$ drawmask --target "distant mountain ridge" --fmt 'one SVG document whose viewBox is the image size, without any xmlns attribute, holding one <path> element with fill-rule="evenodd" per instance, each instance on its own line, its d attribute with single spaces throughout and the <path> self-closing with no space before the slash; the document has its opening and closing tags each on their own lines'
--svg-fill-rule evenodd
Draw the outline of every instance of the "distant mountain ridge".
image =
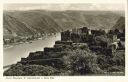
<svg viewBox="0 0 128 82">
<path fill-rule="evenodd" d="M 61 32 L 61 31 L 74 28 L 78 28 L 84 26 L 86 26 L 93 29 L 109 29 L 113 28 L 113 27 L 116 23 L 116 22 L 121 16 L 112 12 L 106 11 L 69 11 L 54 11 L 36 10 L 30 10 L 28 11 L 4 11 L 3 16 L 4 32 L 4 36 L 9 36 L 7 35 L 16 36 L 25 36 L 34 35 L 40 33 L 44 34 L 51 33 Z"/>
</svg>

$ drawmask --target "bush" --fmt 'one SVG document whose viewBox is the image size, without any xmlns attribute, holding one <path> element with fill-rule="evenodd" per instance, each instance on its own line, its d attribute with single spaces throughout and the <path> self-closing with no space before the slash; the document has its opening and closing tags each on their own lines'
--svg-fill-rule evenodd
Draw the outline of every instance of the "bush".
<svg viewBox="0 0 128 82">
<path fill-rule="evenodd" d="M 97 62 L 99 66 L 102 70 L 107 70 L 109 66 L 110 68 L 111 64 L 109 64 L 109 60 L 111 59 L 110 56 L 100 55 L 98 55 Z"/>
<path fill-rule="evenodd" d="M 122 66 L 113 66 L 108 68 L 108 72 L 124 72 L 125 68 Z"/>
<path fill-rule="evenodd" d="M 56 75 L 60 72 L 54 68 L 50 66 L 35 65 L 27 65 L 17 64 L 15 65 L 14 65 L 9 69 L 4 72 L 4 76 L 45 76 Z"/>
<path fill-rule="evenodd" d="M 95 54 L 88 51 L 81 50 L 77 50 L 79 51 L 74 52 L 71 54 L 63 57 L 64 61 L 64 64 L 66 68 L 64 69 L 69 70 L 73 73 L 71 73 L 69 74 L 76 75 L 81 75 L 92 74 L 96 74 L 103 73 L 103 71 L 98 67 L 97 62 L 97 56 Z"/>
<path fill-rule="evenodd" d="M 125 68 L 124 70 L 125 66 L 125 57 L 124 52 L 117 51 L 116 53 L 113 53 L 113 57 L 108 56 L 103 54 L 102 55 L 98 55 L 98 58 L 97 59 L 99 67 L 103 70 L 109 72 L 124 72 Z"/>
</svg>

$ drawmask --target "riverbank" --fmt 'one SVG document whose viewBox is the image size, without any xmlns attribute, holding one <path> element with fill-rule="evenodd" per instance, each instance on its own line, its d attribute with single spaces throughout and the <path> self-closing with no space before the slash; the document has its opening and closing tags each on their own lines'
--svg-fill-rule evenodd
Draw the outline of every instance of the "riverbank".
<svg viewBox="0 0 128 82">
<path fill-rule="evenodd" d="M 44 40 L 48 37 L 54 36 L 53 37 L 57 35 L 58 34 L 53 34 L 55 35 L 49 35 L 42 37 L 36 39 L 23 41 L 12 43 L 4 45 L 3 44 L 3 49 L 6 49 L 11 48 L 18 45 L 23 44 L 29 43 L 30 44 L 35 41 L 40 40 Z"/>
<path fill-rule="evenodd" d="M 3 55 L 3 59 L 4 63 L 3 61 L 4 65 L 3 63 L 4 66 L 14 64 L 19 61 L 21 61 L 19 60 L 23 57 L 27 57 L 28 56 L 30 52 L 41 51 L 42 51 L 44 47 L 52 47 L 53 46 L 55 41 L 58 40 L 60 40 L 60 34 L 58 33 L 55 35 L 49 36 L 42 39 L 34 40 L 30 42 L 23 43 L 14 45 L 11 45 L 10 47 L 3 49 L 4 51 Z"/>
</svg>

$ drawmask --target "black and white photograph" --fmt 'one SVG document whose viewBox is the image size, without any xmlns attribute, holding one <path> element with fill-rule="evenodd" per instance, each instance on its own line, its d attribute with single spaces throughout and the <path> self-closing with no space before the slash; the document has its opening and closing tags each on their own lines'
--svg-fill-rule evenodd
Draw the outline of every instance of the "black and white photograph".
<svg viewBox="0 0 128 82">
<path fill-rule="evenodd" d="M 3 5 L 3 72 L 3 76 L 125 76 L 126 59 L 125 56 L 125 5 L 121 3 L 63 3 L 24 3 L 7 3 Z"/>
</svg>

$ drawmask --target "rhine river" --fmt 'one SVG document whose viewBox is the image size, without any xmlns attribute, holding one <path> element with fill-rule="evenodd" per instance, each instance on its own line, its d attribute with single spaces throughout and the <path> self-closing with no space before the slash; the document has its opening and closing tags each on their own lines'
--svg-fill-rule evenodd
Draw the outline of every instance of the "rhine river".
<svg viewBox="0 0 128 82">
<path fill-rule="evenodd" d="M 27 57 L 28 56 L 30 52 L 43 51 L 44 47 L 54 47 L 52 46 L 56 43 L 54 42 L 61 39 L 60 33 L 58 33 L 58 34 L 50 36 L 49 36 L 46 38 L 42 40 L 37 40 L 33 41 L 30 43 L 25 43 L 13 46 L 9 48 L 4 49 L 3 52 L 4 53 L 3 56 L 3 66 L 5 66 L 9 65 L 14 64 L 21 60 L 22 57 Z"/>
</svg>

